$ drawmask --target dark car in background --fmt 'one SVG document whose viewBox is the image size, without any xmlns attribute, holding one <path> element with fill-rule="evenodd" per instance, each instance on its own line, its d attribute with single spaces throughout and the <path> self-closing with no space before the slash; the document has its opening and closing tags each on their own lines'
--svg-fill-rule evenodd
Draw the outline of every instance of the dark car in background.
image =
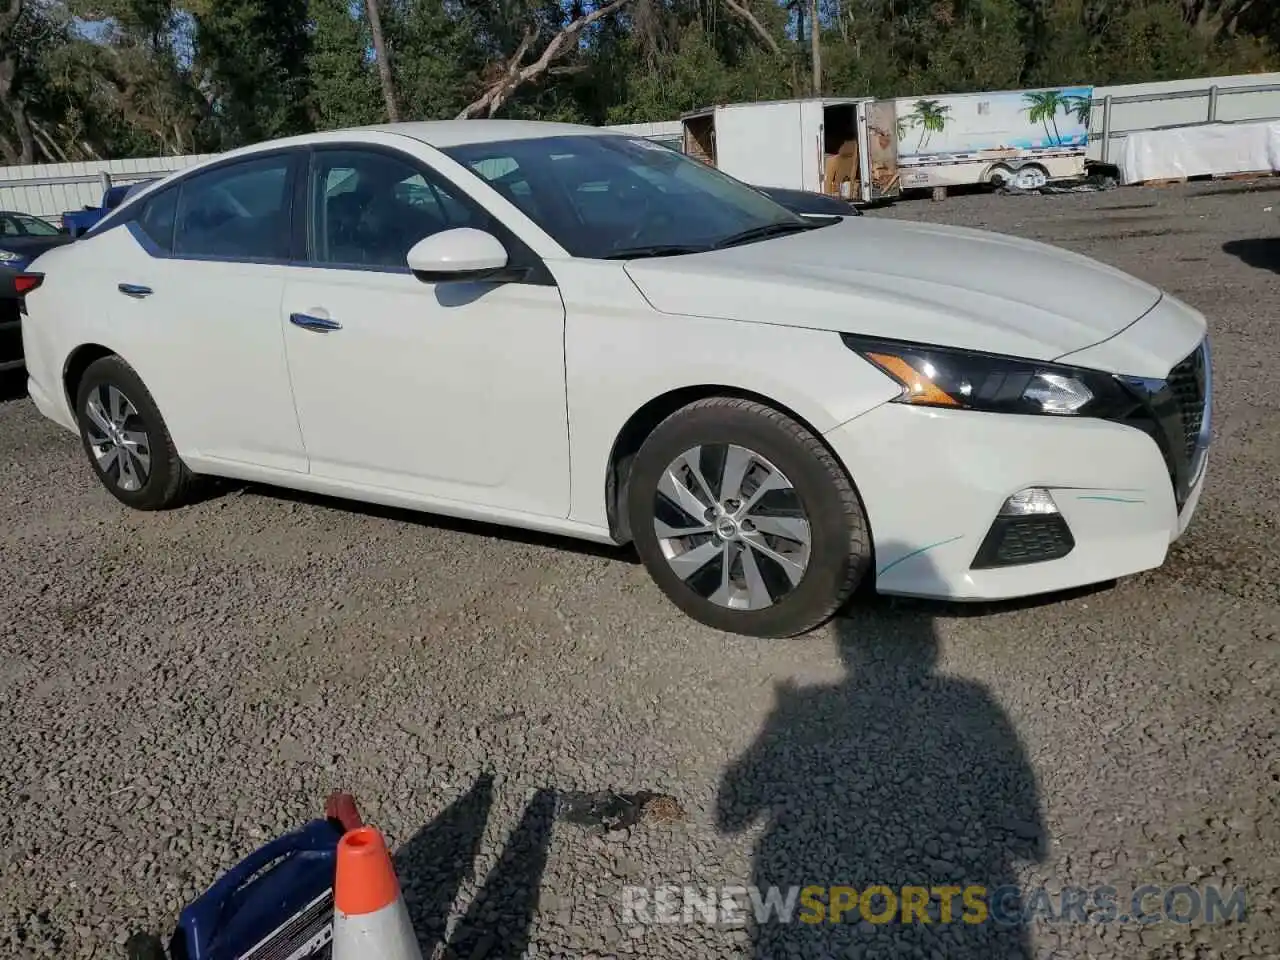
<svg viewBox="0 0 1280 960">
<path fill-rule="evenodd" d="M 70 236 L 64 231 L 45 220 L 31 214 L 12 211 L 0 211 L 0 267 L 18 271 L 25 269 L 28 264 L 47 249 L 69 242 Z"/>
<path fill-rule="evenodd" d="M 838 197 L 804 190 L 756 186 L 753 188 L 766 195 L 792 212 L 804 216 L 861 216 L 862 212 L 847 201 Z"/>
<path fill-rule="evenodd" d="M 0 372 L 20 368 L 23 364 L 20 318 L 21 291 L 16 287 L 19 274 L 37 257 L 48 249 L 70 242 L 72 238 L 69 234 L 43 219 L 27 213 L 14 211 L 0 211 Z"/>
</svg>

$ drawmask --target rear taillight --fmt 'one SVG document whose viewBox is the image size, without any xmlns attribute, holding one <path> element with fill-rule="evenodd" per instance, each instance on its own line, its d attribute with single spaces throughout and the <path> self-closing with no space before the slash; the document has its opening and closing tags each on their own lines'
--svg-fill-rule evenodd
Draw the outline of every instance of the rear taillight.
<svg viewBox="0 0 1280 960">
<path fill-rule="evenodd" d="M 37 273 L 21 273 L 13 281 L 16 294 L 22 296 L 40 287 L 43 283 L 44 275 Z"/>
</svg>

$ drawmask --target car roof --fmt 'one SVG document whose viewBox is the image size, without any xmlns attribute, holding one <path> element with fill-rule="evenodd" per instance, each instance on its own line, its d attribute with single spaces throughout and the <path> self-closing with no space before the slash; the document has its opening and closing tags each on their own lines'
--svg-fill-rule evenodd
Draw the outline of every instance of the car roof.
<svg viewBox="0 0 1280 960">
<path fill-rule="evenodd" d="M 348 132 L 370 131 L 397 134 L 413 138 L 436 148 L 441 148 L 490 142 L 564 136 L 607 135 L 617 132 L 585 125 L 553 122 L 496 119 L 405 122 L 354 128 Z"/>
<path fill-rule="evenodd" d="M 413 139 L 436 148 L 445 149 L 456 146 L 515 140 L 524 140 L 558 136 L 589 136 L 624 135 L 617 131 L 585 125 L 540 121 L 493 119 L 469 120 L 413 121 L 360 126 L 320 131 L 257 143 L 228 151 L 197 166 L 219 162 L 240 155 L 246 155 L 266 150 L 321 144 L 336 141 L 360 141 L 364 134 L 396 135 Z"/>
</svg>

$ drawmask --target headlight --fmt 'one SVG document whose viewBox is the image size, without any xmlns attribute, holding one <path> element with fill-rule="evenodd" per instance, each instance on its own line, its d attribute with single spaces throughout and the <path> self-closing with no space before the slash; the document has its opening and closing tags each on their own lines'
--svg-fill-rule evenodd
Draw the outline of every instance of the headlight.
<svg viewBox="0 0 1280 960">
<path fill-rule="evenodd" d="M 0 262 L 13 262 L 25 259 L 23 255 L 7 250 L 0 250 Z"/>
<path fill-rule="evenodd" d="M 892 401 L 911 405 L 967 409 L 990 412 L 1067 416 L 1122 417 L 1138 405 L 1136 398 L 1111 374 L 1050 363 L 968 351 L 866 339 L 842 334 L 845 344 L 902 386 L 902 393 Z"/>
</svg>

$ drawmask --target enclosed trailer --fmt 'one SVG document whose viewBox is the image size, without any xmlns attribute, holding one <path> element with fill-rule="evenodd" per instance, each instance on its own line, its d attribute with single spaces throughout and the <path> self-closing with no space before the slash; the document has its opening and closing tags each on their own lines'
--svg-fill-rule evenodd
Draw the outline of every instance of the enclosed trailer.
<svg viewBox="0 0 1280 960">
<path fill-rule="evenodd" d="M 825 193 L 864 203 L 895 196 L 901 191 L 897 179 L 895 130 L 891 110 L 869 98 L 823 98 L 720 105 L 683 115 L 683 152 L 712 165 L 741 181 L 760 186 Z"/>
<path fill-rule="evenodd" d="M 1084 176 L 1088 149 L 1092 86 L 1067 87 L 900 98 L 893 100 L 902 186 L 907 190 L 1008 182 L 1024 188 L 1036 188 L 1050 181 Z"/>
</svg>

